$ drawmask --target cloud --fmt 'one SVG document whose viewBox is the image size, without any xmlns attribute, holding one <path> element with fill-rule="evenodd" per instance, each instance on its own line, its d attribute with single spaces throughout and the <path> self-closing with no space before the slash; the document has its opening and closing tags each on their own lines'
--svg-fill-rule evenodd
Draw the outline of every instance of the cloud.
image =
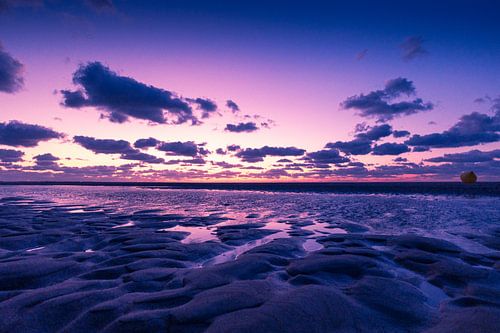
<svg viewBox="0 0 500 333">
<path fill-rule="evenodd" d="M 325 147 L 332 149 L 338 149 L 347 154 L 352 155 L 365 155 L 371 153 L 371 147 L 372 141 L 367 139 L 356 138 L 356 139 L 349 141 L 339 141 L 332 143 L 327 143 Z"/>
<path fill-rule="evenodd" d="M 10 163 L 19 162 L 23 160 L 23 158 L 24 152 L 18 150 L 8 149 L 0 149 L 0 162 L 5 163 Z"/>
<path fill-rule="evenodd" d="M 423 47 L 424 39 L 419 36 L 411 36 L 404 40 L 404 42 L 400 45 L 402 58 L 406 61 L 409 61 L 422 56 L 428 54 L 428 51 Z"/>
<path fill-rule="evenodd" d="M 399 155 L 403 153 L 409 152 L 410 150 L 408 146 L 404 144 L 394 143 L 386 143 L 379 145 L 375 145 L 373 148 L 372 154 L 375 155 Z"/>
<path fill-rule="evenodd" d="M 219 162 L 212 162 L 213 165 L 226 169 L 235 168 L 239 168 L 243 166 L 244 165 L 238 164 L 234 164 L 223 161 Z"/>
<path fill-rule="evenodd" d="M 158 150 L 166 152 L 168 155 L 179 156 L 189 156 L 194 157 L 200 155 L 207 155 L 209 152 L 201 146 L 192 141 L 182 142 L 164 142 L 160 143 L 157 147 Z"/>
<path fill-rule="evenodd" d="M 104 139 L 97 139 L 92 137 L 82 136 L 74 136 L 74 142 L 91 151 L 98 154 L 123 154 L 128 153 L 134 151 L 129 142 L 124 140 Z"/>
<path fill-rule="evenodd" d="M 330 149 L 328 150 L 323 150 L 307 153 L 305 159 L 310 161 L 316 164 L 337 164 L 351 161 L 347 157 L 341 156 L 338 150 L 334 149 Z"/>
<path fill-rule="evenodd" d="M 426 161 L 438 163 L 443 162 L 466 163 L 471 163 L 491 161 L 495 159 L 500 159 L 500 149 L 495 149 L 497 150 L 489 151 L 485 152 L 477 150 L 472 150 L 467 152 L 450 154 L 446 154 L 443 156 L 426 159 Z"/>
<path fill-rule="evenodd" d="M 492 142 L 496 142 L 500 140 L 500 111 L 492 116 L 485 114 L 475 112 L 461 117 L 458 122 L 449 129 L 441 133 L 435 133 L 424 135 L 414 135 L 408 139 L 405 143 L 411 146 L 421 147 L 421 149 L 452 147 L 470 146 Z"/>
<path fill-rule="evenodd" d="M 232 152 L 240 150 L 242 148 L 238 145 L 236 145 L 232 144 L 234 145 L 229 145 L 227 146 L 227 150 Z"/>
<path fill-rule="evenodd" d="M 164 124 L 170 121 L 176 124 L 181 124 L 190 121 L 192 125 L 199 124 L 199 120 L 194 116 L 191 108 L 186 101 L 178 97 L 172 92 L 139 82 L 132 78 L 119 75 L 99 62 L 92 62 L 81 65 L 73 75 L 73 83 L 79 87 L 77 91 L 61 90 L 63 97 L 62 104 L 67 107 L 78 108 L 89 106 L 96 107 L 102 112 L 102 116 L 113 122 L 122 123 L 126 121 L 131 117 L 148 121 L 152 123 Z"/>
<path fill-rule="evenodd" d="M 141 148 L 139 149 L 153 147 L 157 146 L 160 142 L 160 141 L 154 138 L 150 137 L 151 138 L 143 139 L 139 139 L 135 141 L 134 146 L 136 148 Z"/>
<path fill-rule="evenodd" d="M 394 158 L 393 161 L 397 163 L 405 163 L 409 161 L 405 158 L 401 157 L 396 157 L 398 158 Z"/>
<path fill-rule="evenodd" d="M 362 139 L 366 139 L 374 141 L 376 141 L 384 137 L 386 137 L 392 134 L 392 128 L 390 125 L 386 124 L 370 127 L 364 132 L 356 134 L 356 137 Z"/>
<path fill-rule="evenodd" d="M 74 142 L 89 150 L 90 150 L 97 154 L 120 154 L 121 159 L 142 161 L 148 163 L 163 163 L 164 160 L 153 155 L 143 153 L 136 149 L 132 148 L 129 142 L 124 140 L 104 139 L 97 139 L 92 137 L 80 136 L 74 136 Z"/>
<path fill-rule="evenodd" d="M 429 102 L 424 102 L 420 97 L 409 101 L 394 101 L 394 99 L 399 98 L 403 95 L 410 96 L 415 94 L 416 90 L 412 81 L 400 77 L 386 82 L 384 89 L 371 92 L 366 95 L 362 94 L 349 97 L 340 104 L 343 109 L 352 109 L 357 110 L 360 116 L 370 118 L 374 118 L 381 122 L 391 120 L 397 117 L 411 115 L 416 113 L 433 109 L 433 104 Z"/>
<path fill-rule="evenodd" d="M 132 151 L 134 152 L 129 152 L 125 153 L 120 156 L 121 159 L 130 160 L 134 160 L 148 163 L 152 163 L 156 164 L 160 163 L 164 163 L 165 161 L 164 159 L 156 157 L 156 156 L 138 151 Z"/>
<path fill-rule="evenodd" d="M 234 155 L 240 158 L 245 162 L 253 163 L 263 161 L 265 157 L 270 156 L 302 156 L 305 152 L 305 150 L 294 147 L 275 147 L 265 146 L 260 148 L 247 148 L 239 151 Z"/>
<path fill-rule="evenodd" d="M 373 141 L 377 141 L 384 137 L 391 135 L 393 133 L 391 125 L 385 124 L 379 125 L 371 127 L 364 124 L 358 124 L 356 127 L 356 131 L 358 132 L 353 140 L 349 141 L 339 141 L 331 143 L 327 143 L 325 147 L 332 149 L 338 149 L 343 152 L 350 155 L 364 155 L 369 154 L 372 150 L 372 145 Z"/>
<path fill-rule="evenodd" d="M 212 113 L 217 111 L 217 104 L 213 101 L 209 99 L 203 98 L 197 98 L 195 99 L 187 99 L 189 102 L 197 104 L 198 108 L 203 111 L 202 112 L 202 118 L 208 118 Z"/>
<path fill-rule="evenodd" d="M 256 124 L 257 123 L 252 122 L 242 123 L 241 122 L 236 125 L 234 124 L 227 124 L 225 130 L 226 131 L 239 133 L 243 132 L 247 132 L 247 133 L 256 131 L 259 129 Z"/>
<path fill-rule="evenodd" d="M 405 130 L 394 130 L 396 131 L 392 131 L 394 132 L 392 133 L 395 138 L 405 137 L 410 135 L 410 132 Z"/>
<path fill-rule="evenodd" d="M 5 145 L 19 147 L 33 147 L 37 146 L 39 142 L 62 138 L 63 134 L 57 132 L 49 128 L 37 125 L 28 124 L 16 121 L 9 121 L 11 122 L 0 123 L 0 144 Z"/>
<path fill-rule="evenodd" d="M 44 153 L 46 154 L 42 154 L 34 156 L 35 164 L 36 164 L 34 168 L 36 170 L 58 170 L 60 167 L 57 162 L 57 161 L 61 160 L 59 158 L 49 153 Z"/>
<path fill-rule="evenodd" d="M 240 111 L 240 109 L 238 105 L 233 101 L 231 100 L 227 100 L 226 102 L 226 106 L 234 113 L 236 113 Z"/>
<path fill-rule="evenodd" d="M 37 161 L 50 161 L 52 162 L 60 160 L 59 158 L 49 153 L 44 153 L 46 154 L 42 154 L 34 156 L 34 159 Z"/>
<path fill-rule="evenodd" d="M 18 91 L 24 86 L 24 82 L 23 76 L 24 68 L 23 64 L 16 59 L 12 57 L 9 53 L 4 50 L 2 45 L 0 42 L 0 91 L 7 93 L 14 93 Z"/>
<path fill-rule="evenodd" d="M 356 54 L 356 60 L 360 61 L 361 60 L 365 58 L 368 52 L 368 49 L 365 49 Z"/>
</svg>

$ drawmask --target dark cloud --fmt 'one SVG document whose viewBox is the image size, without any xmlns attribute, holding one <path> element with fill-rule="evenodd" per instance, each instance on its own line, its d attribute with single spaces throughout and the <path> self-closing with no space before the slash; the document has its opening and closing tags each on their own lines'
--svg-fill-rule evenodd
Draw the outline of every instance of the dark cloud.
<svg viewBox="0 0 500 333">
<path fill-rule="evenodd" d="M 385 144 L 375 145 L 373 148 L 372 154 L 375 155 L 399 155 L 403 153 L 409 152 L 410 150 L 408 146 L 404 144 L 394 143 L 383 143 Z"/>
<path fill-rule="evenodd" d="M 49 128 L 38 125 L 27 124 L 16 121 L 11 121 L 4 123 L 0 123 L 0 144 L 18 147 L 20 146 L 25 147 L 33 147 L 37 146 L 39 142 L 54 139 L 62 138 L 63 134 L 56 132 Z"/>
<path fill-rule="evenodd" d="M 129 142 L 124 140 L 104 139 L 97 139 L 92 137 L 80 136 L 74 136 L 74 142 L 91 151 L 98 154 L 120 154 L 121 159 L 141 161 L 148 163 L 163 163 L 164 160 L 153 155 L 143 153 L 138 150 L 133 148 Z"/>
<path fill-rule="evenodd" d="M 238 105 L 233 101 L 231 100 L 227 100 L 226 102 L 226 106 L 234 113 L 236 113 L 240 111 L 240 109 Z"/>
<path fill-rule="evenodd" d="M 394 132 L 392 133 L 395 138 L 399 138 L 409 136 L 410 134 L 410 132 L 405 130 L 394 130 L 396 131 L 392 131 Z"/>
<path fill-rule="evenodd" d="M 213 113 L 217 111 L 217 104 L 213 101 L 209 99 L 203 98 L 197 98 L 195 99 L 187 99 L 189 102 L 197 104 L 198 108 L 203 111 L 202 112 L 202 118 L 207 118 Z"/>
<path fill-rule="evenodd" d="M 425 146 L 417 146 L 412 149 L 412 152 L 425 152 L 430 150 L 430 148 Z"/>
<path fill-rule="evenodd" d="M 285 159 L 287 158 L 283 159 L 280 159 L 276 162 L 281 163 L 292 163 L 293 161 L 289 159 Z"/>
<path fill-rule="evenodd" d="M 356 134 L 356 137 L 362 139 L 366 139 L 374 141 L 376 141 L 384 137 L 386 137 L 392 134 L 392 128 L 390 125 L 386 124 L 370 127 L 365 132 L 359 133 Z"/>
<path fill-rule="evenodd" d="M 351 161 L 347 157 L 341 156 L 338 150 L 334 149 L 330 149 L 328 150 L 322 150 L 314 152 L 307 153 L 305 159 L 309 160 L 313 163 L 318 164 L 337 164 Z"/>
<path fill-rule="evenodd" d="M 60 169 L 60 167 L 57 161 L 61 160 L 57 157 L 49 153 L 48 153 L 43 154 L 34 156 L 35 164 L 34 170 L 56 170 Z"/>
<path fill-rule="evenodd" d="M 122 159 L 129 160 L 142 161 L 140 162 L 153 163 L 155 164 L 160 163 L 164 163 L 165 161 L 164 159 L 156 157 L 156 156 L 138 151 L 131 151 L 133 152 L 128 152 L 121 155 L 120 158 Z"/>
<path fill-rule="evenodd" d="M 238 145 L 236 145 L 232 144 L 234 145 L 229 145 L 227 146 L 227 150 L 232 152 L 240 150 L 242 148 Z"/>
<path fill-rule="evenodd" d="M 423 47 L 424 39 L 419 36 L 411 36 L 406 39 L 400 46 L 402 53 L 402 57 L 405 61 L 409 61 L 422 56 L 428 54 L 428 51 Z"/>
<path fill-rule="evenodd" d="M 361 117 L 374 118 L 380 121 L 387 121 L 399 116 L 415 114 L 419 112 L 426 111 L 433 109 L 433 104 L 429 102 L 424 102 L 420 97 L 409 101 L 396 101 L 391 103 L 394 99 L 405 95 L 409 96 L 415 94 L 415 88 L 412 81 L 402 78 L 397 78 L 387 81 L 383 90 L 378 90 L 371 92 L 366 95 L 362 94 L 349 97 L 340 105 L 344 109 L 356 109 Z"/>
<path fill-rule="evenodd" d="M 168 121 L 179 124 L 191 121 L 191 124 L 198 124 L 199 120 L 194 116 L 191 108 L 187 102 L 178 97 L 172 92 L 139 82 L 132 78 L 118 75 L 99 62 L 91 62 L 80 66 L 73 76 L 73 83 L 80 88 L 75 91 L 62 90 L 63 100 L 62 104 L 67 107 L 78 108 L 89 106 L 96 107 L 103 112 L 102 116 L 113 122 L 122 123 L 126 121 L 131 117 L 162 124 Z"/>
<path fill-rule="evenodd" d="M 217 154 L 221 155 L 225 155 L 226 153 L 226 151 L 225 150 L 221 148 L 217 148 L 216 151 Z"/>
<path fill-rule="evenodd" d="M 392 79 L 386 82 L 384 90 L 384 95 L 395 98 L 400 96 L 405 95 L 410 96 L 416 92 L 415 86 L 414 88 L 413 82 L 405 78 L 399 77 L 400 78 Z"/>
<path fill-rule="evenodd" d="M 371 147 L 372 141 L 367 139 L 359 138 L 349 141 L 339 141 L 332 143 L 327 143 L 325 147 L 332 149 L 338 149 L 347 154 L 352 155 L 365 155 L 371 153 Z"/>
<path fill-rule="evenodd" d="M 37 161 L 50 161 L 52 162 L 60 160 L 59 158 L 55 156 L 50 153 L 44 153 L 46 154 L 42 154 L 34 156 L 34 159 Z"/>
<path fill-rule="evenodd" d="M 136 148 L 141 148 L 139 149 L 153 147 L 157 146 L 160 142 L 160 141 L 154 138 L 150 137 L 150 138 L 143 139 L 139 139 L 135 141 L 134 146 Z"/>
<path fill-rule="evenodd" d="M 104 139 L 97 139 L 92 137 L 80 136 L 74 136 L 74 142 L 89 150 L 93 151 L 94 153 L 109 154 L 121 154 L 132 153 L 135 151 L 131 146 L 129 142 L 124 140 Z"/>
<path fill-rule="evenodd" d="M 202 165 L 206 164 L 206 161 L 201 157 L 193 157 L 195 158 L 187 159 L 181 159 L 169 160 L 165 162 L 165 164 L 170 165 L 180 165 L 185 166 Z"/>
<path fill-rule="evenodd" d="M 219 162 L 212 162 L 213 165 L 226 169 L 233 168 L 239 168 L 243 166 L 240 164 L 234 164 L 223 161 Z"/>
<path fill-rule="evenodd" d="M 207 155 L 209 152 L 199 145 L 192 141 L 185 142 L 166 142 L 160 143 L 157 147 L 158 150 L 163 151 L 167 153 L 167 155 L 186 156 L 190 156 L 192 157 L 200 155 Z"/>
<path fill-rule="evenodd" d="M 259 148 L 247 148 L 239 151 L 234 155 L 242 159 L 242 161 L 253 163 L 263 161 L 265 157 L 270 156 L 302 156 L 305 152 L 305 150 L 294 147 L 275 147 L 266 146 Z"/>
<path fill-rule="evenodd" d="M 16 150 L 8 149 L 0 149 L 0 162 L 5 163 L 10 163 L 19 162 L 23 160 L 23 158 L 24 152 Z"/>
<path fill-rule="evenodd" d="M 12 57 L 9 53 L 4 50 L 2 45 L 0 42 L 0 91 L 8 93 L 15 93 L 23 87 L 24 81 L 22 74 L 23 74 L 24 68 L 23 64 L 16 59 Z"/>
<path fill-rule="evenodd" d="M 450 154 L 445 154 L 445 156 L 430 158 L 425 161 L 432 162 L 436 162 L 438 163 L 443 162 L 466 163 L 471 163 L 491 161 L 495 159 L 500 159 L 500 149 L 495 149 L 497 150 L 489 151 L 485 152 L 477 150 L 472 150 L 467 152 Z"/>
<path fill-rule="evenodd" d="M 244 132 L 253 132 L 258 130 L 259 129 L 256 124 L 257 123 L 252 122 L 248 122 L 246 123 L 240 123 L 236 125 L 234 124 L 227 124 L 225 130 L 226 131 L 239 133 Z"/>
<path fill-rule="evenodd" d="M 398 158 L 394 158 L 393 161 L 397 163 L 405 163 L 409 161 L 405 158 L 401 157 L 396 157 Z"/>
<path fill-rule="evenodd" d="M 452 147 L 470 146 L 492 142 L 496 142 L 500 140 L 500 112 L 492 116 L 475 112 L 470 114 L 462 116 L 458 122 L 449 129 L 441 133 L 434 133 L 426 135 L 414 135 L 404 143 L 411 146 L 420 147 L 422 149 Z"/>
<path fill-rule="evenodd" d="M 391 125 L 385 124 L 374 126 L 368 126 L 364 124 L 357 124 L 355 129 L 357 133 L 354 140 L 348 141 L 339 141 L 331 143 L 327 143 L 325 147 L 332 149 L 337 149 L 347 154 L 352 155 L 364 155 L 369 154 L 372 150 L 372 143 L 390 135 L 393 133 Z"/>
</svg>

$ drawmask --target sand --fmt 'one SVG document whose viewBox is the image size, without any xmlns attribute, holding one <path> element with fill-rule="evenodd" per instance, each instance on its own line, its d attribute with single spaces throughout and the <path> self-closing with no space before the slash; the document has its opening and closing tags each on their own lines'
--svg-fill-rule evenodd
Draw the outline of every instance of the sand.
<svg viewBox="0 0 500 333">
<path fill-rule="evenodd" d="M 0 199 L 0 332 L 345 332 L 500 332 L 500 227 L 494 223 L 480 234 L 468 234 L 469 239 L 480 245 L 482 250 L 472 252 L 446 240 L 413 234 L 385 234 L 352 222 L 343 224 L 337 221 L 330 229 L 296 216 L 280 223 L 291 228 L 286 236 L 278 225 L 260 222 L 260 215 L 244 216 L 247 222 L 231 226 L 227 218 L 218 214 L 189 217 L 165 213 L 155 209 L 121 213 L 105 207 L 64 205 L 22 197 Z M 211 231 L 197 241 L 186 227 Z"/>
</svg>

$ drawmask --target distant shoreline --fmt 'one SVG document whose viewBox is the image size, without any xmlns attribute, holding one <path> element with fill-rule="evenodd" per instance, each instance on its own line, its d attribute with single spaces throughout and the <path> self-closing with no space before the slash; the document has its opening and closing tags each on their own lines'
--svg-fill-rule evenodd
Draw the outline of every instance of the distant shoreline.
<svg viewBox="0 0 500 333">
<path fill-rule="evenodd" d="M 282 192 L 304 192 L 337 193 L 375 193 L 414 194 L 443 194 L 500 196 L 500 182 L 479 182 L 475 184 L 463 184 L 459 182 L 334 182 L 290 182 L 260 183 L 254 182 L 250 183 L 238 182 L 224 183 L 220 182 L 214 183 L 162 182 L 97 182 L 87 181 L 83 182 L 73 181 L 61 182 L 53 181 L 21 181 L 7 182 L 1 181 L 0 186 L 12 186 L 16 185 L 35 186 L 117 186 L 146 187 L 161 189 L 195 189 L 218 190 L 236 190 L 259 191 Z"/>
</svg>

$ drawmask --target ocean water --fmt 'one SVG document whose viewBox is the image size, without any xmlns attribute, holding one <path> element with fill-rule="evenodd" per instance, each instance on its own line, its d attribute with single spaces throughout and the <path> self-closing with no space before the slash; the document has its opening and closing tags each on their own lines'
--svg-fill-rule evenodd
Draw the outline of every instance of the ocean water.
<svg viewBox="0 0 500 333">
<path fill-rule="evenodd" d="M 278 191 L 266 190 L 227 190 L 180 188 L 162 188 L 147 186 L 42 186 L 18 185 L 12 186 L 0 186 L 0 215 L 16 206 L 16 215 L 25 220 L 42 216 L 76 223 L 93 219 L 107 221 L 106 228 L 132 228 L 147 224 L 149 229 L 153 220 L 157 232 L 168 231 L 178 231 L 184 234 L 183 243 L 214 241 L 232 241 L 236 248 L 231 256 L 277 238 L 298 237 L 304 238 L 306 250 L 316 250 L 320 246 L 315 240 L 328 234 L 361 233 L 395 235 L 410 233 L 444 239 L 452 242 L 471 252 L 492 251 L 477 240 L 487 237 L 491 229 L 500 225 L 500 197 L 493 195 L 494 189 L 484 196 L 475 194 L 452 194 L 406 193 L 339 193 L 319 191 L 297 191 L 296 187 L 289 192 L 282 188 Z M 226 227 L 239 225 L 249 232 L 234 236 L 223 233 Z"/>
</svg>

